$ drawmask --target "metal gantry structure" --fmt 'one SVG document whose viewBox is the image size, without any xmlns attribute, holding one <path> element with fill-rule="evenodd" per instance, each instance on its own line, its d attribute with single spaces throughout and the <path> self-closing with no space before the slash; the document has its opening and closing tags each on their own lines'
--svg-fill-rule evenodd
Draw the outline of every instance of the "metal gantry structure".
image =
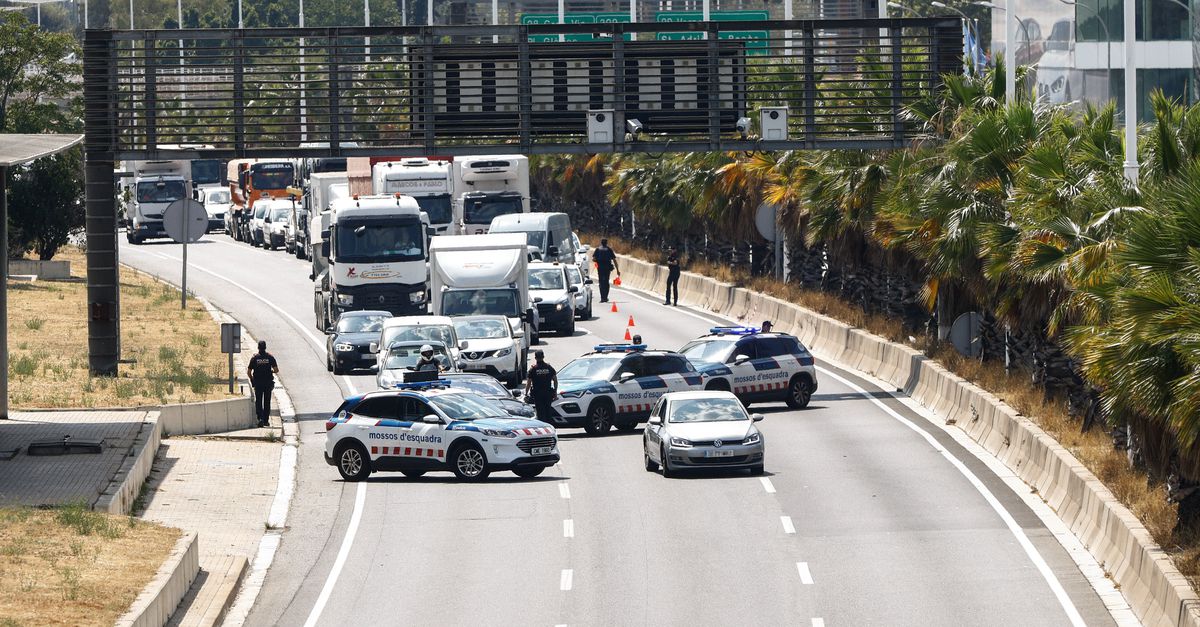
<svg viewBox="0 0 1200 627">
<path fill-rule="evenodd" d="M 88 30 L 84 45 L 90 366 L 98 374 L 115 374 L 120 355 L 115 167 L 120 161 L 171 158 L 298 158 L 302 157 L 584 153 L 738 151 L 901 148 L 923 138 L 922 129 L 904 115 L 906 107 L 939 91 L 943 75 L 961 72 L 962 28 L 958 18 L 931 18 L 682 22 L 200 30 Z M 760 132 L 758 115 L 772 111 L 772 133 Z"/>
</svg>

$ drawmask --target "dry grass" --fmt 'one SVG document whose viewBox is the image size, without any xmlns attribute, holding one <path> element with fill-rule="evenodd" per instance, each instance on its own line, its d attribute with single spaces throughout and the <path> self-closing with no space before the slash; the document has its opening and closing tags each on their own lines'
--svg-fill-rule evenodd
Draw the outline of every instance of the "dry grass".
<svg viewBox="0 0 1200 627">
<path fill-rule="evenodd" d="M 220 329 L 200 304 L 190 300 L 188 310 L 180 310 L 180 291 L 127 268 L 122 269 L 121 297 L 122 358 L 136 360 L 136 364 L 121 364 L 119 378 L 91 377 L 88 370 L 86 285 L 82 280 L 86 269 L 83 253 L 74 247 L 62 250 L 56 258 L 72 261 L 72 275 L 80 281 L 39 281 L 32 283 L 10 283 L 8 328 L 10 355 L 9 367 L 11 403 L 17 409 L 50 408 L 128 407 L 227 397 L 226 359 L 220 352 Z"/>
<path fill-rule="evenodd" d="M 52 510 L 0 508 L 0 625 L 112 625 L 128 608 L 158 570 L 180 536 L 180 531 L 136 519 L 92 512 L 81 504 Z"/>
<path fill-rule="evenodd" d="M 687 263 L 688 270 L 789 301 L 896 342 L 901 342 L 923 352 L 960 376 L 993 393 L 1043 429 L 1069 451 L 1110 489 L 1119 501 L 1131 510 L 1145 526 L 1195 588 L 1200 588 L 1200 536 L 1175 534 L 1177 505 L 1168 502 L 1166 487 L 1130 465 L 1123 453 L 1114 449 L 1109 434 L 1098 428 L 1082 433 L 1080 420 L 1070 416 L 1063 399 L 1046 399 L 1041 389 L 1033 385 L 1025 374 L 1006 372 L 1002 365 L 963 357 L 947 345 L 935 346 L 924 335 L 915 337 L 905 333 L 901 321 L 864 313 L 860 307 L 827 293 L 801 289 L 768 277 L 753 277 L 729 267 L 694 260 Z M 609 236 L 610 244 L 623 253 L 655 263 L 663 263 L 661 251 L 646 249 Z M 589 236 L 587 241 L 598 241 L 598 236 Z"/>
</svg>

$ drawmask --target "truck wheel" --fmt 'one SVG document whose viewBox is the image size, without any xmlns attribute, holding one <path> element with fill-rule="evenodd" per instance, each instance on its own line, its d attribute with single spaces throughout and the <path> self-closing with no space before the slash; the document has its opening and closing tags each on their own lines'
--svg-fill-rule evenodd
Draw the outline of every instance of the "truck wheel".
<svg viewBox="0 0 1200 627">
<path fill-rule="evenodd" d="M 522 467 L 513 469 L 513 473 L 519 477 L 528 479 L 536 477 L 542 473 L 545 469 L 544 465 L 535 467 Z"/>
<path fill-rule="evenodd" d="M 366 450 L 359 442 L 351 440 L 338 446 L 335 452 L 335 456 L 339 472 L 345 481 L 355 482 L 365 480 L 371 473 L 370 461 Z"/>
<path fill-rule="evenodd" d="M 591 404 L 587 413 L 585 423 L 585 431 L 590 435 L 596 436 L 603 435 L 608 432 L 612 425 L 613 417 L 613 410 L 610 403 L 597 400 Z"/>
<path fill-rule="evenodd" d="M 449 460 L 452 470 L 458 479 L 468 481 L 477 481 L 486 478 L 490 472 L 487 467 L 486 457 L 482 449 L 475 443 L 471 442 L 455 449 L 451 454 Z"/>
<path fill-rule="evenodd" d="M 807 378 L 802 375 L 796 375 L 790 381 L 785 402 L 789 408 L 796 409 L 800 409 L 804 408 L 809 404 L 811 397 L 811 386 Z"/>
</svg>

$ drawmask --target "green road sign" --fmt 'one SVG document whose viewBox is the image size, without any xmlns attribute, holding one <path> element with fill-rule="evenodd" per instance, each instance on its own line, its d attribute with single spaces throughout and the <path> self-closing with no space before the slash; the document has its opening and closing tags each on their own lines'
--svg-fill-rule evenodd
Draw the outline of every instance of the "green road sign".
<svg viewBox="0 0 1200 627">
<path fill-rule="evenodd" d="M 590 23 L 630 23 L 629 14 L 620 12 L 601 12 L 599 13 L 569 13 L 564 15 L 564 22 L 569 24 Z M 558 13 L 541 13 L 539 14 L 524 14 L 521 18 L 521 24 L 558 24 Z M 559 35 L 531 35 L 529 39 L 533 42 L 554 42 L 559 41 Z M 565 41 L 593 41 L 596 39 L 590 34 L 569 34 L 565 36 Z M 625 38 L 630 39 L 628 33 Z"/>
<path fill-rule="evenodd" d="M 768 53 L 768 31 L 721 31 L 718 37 L 723 40 L 745 40 L 748 54 L 762 55 Z M 770 19 L 767 11 L 710 11 L 710 21 L 756 21 Z M 656 13 L 655 22 L 702 22 L 703 15 L 702 11 L 673 11 Z M 671 32 L 657 34 L 655 39 L 672 41 L 691 40 L 702 40 L 705 35 L 701 32 Z"/>
</svg>

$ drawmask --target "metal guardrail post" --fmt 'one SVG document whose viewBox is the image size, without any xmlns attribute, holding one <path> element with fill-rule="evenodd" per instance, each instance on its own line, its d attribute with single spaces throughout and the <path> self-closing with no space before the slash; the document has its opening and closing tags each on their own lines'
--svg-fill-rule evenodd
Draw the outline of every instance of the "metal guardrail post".
<svg viewBox="0 0 1200 627">
<path fill-rule="evenodd" d="M 532 102 L 532 78 L 528 31 L 525 26 L 521 26 L 518 31 L 518 92 L 519 109 L 521 113 L 519 120 L 519 143 L 523 151 L 528 151 L 532 144 L 532 122 L 530 113 L 533 107 Z"/>
<path fill-rule="evenodd" d="M 618 126 L 614 129 L 614 148 L 626 145 L 625 139 L 625 124 L 629 117 L 629 111 L 627 111 L 626 88 L 625 45 L 623 28 L 618 24 L 613 24 L 613 31 L 612 58 L 614 83 L 613 100 L 611 106 L 617 117 Z"/>
<path fill-rule="evenodd" d="M 341 131 L 340 72 L 339 55 L 340 37 L 335 33 L 329 42 L 328 58 L 329 94 L 329 128 L 330 154 L 338 155 L 341 147 Z"/>
<path fill-rule="evenodd" d="M 234 148 L 237 156 L 243 158 L 246 154 L 245 125 L 245 116 L 244 105 L 245 101 L 244 84 L 245 61 L 244 54 L 244 38 L 240 29 L 234 36 L 234 62 L 233 85 Z"/>
<path fill-rule="evenodd" d="M 804 136 L 803 140 L 807 147 L 815 147 L 817 138 L 815 106 L 816 97 L 815 58 L 815 29 L 811 23 L 806 23 L 803 28 L 802 54 L 804 70 Z"/>
<path fill-rule="evenodd" d="M 903 77 L 901 56 L 902 52 L 901 36 L 891 37 L 891 51 L 890 60 L 892 68 L 891 105 L 893 141 L 896 147 L 903 147 L 905 131 L 903 119 L 901 115 L 903 104 Z M 902 36 L 902 32 L 897 34 Z"/>
<path fill-rule="evenodd" d="M 143 40 L 144 50 L 144 61 L 146 114 L 143 118 L 145 127 L 146 149 L 151 150 L 156 150 L 158 143 L 157 64 L 157 41 L 150 36 Z"/>
<path fill-rule="evenodd" d="M 432 27 L 426 26 L 421 29 L 421 43 L 423 51 L 423 62 L 420 75 L 422 76 L 422 93 L 421 97 L 422 107 L 421 122 L 423 126 L 423 136 L 426 154 L 436 154 L 436 140 L 434 119 L 435 113 L 434 105 L 435 101 L 435 68 L 434 53 L 435 37 Z"/>
<path fill-rule="evenodd" d="M 117 65 L 116 46 L 110 30 L 90 30 L 85 32 L 84 49 L 85 157 L 85 217 L 87 277 L 89 370 L 95 375 L 116 376 L 120 357 L 119 314 L 119 272 L 117 242 L 117 210 L 114 159 L 117 137 L 117 92 L 112 87 Z"/>
<path fill-rule="evenodd" d="M 708 142 L 711 150 L 720 150 L 721 134 L 720 120 L 722 102 L 721 93 L 720 74 L 719 35 L 718 24 L 709 21 L 706 25 L 707 39 L 707 84 L 708 128 Z"/>
</svg>

